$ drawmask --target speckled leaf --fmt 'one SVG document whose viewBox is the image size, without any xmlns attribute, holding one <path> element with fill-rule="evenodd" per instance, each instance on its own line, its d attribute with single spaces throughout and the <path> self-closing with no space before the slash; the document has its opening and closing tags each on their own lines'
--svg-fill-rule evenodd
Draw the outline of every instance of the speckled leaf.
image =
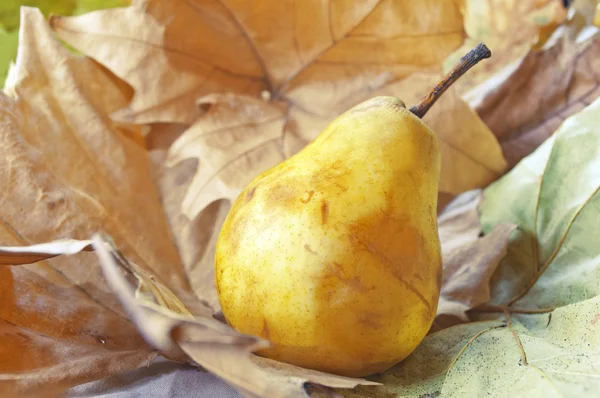
<svg viewBox="0 0 600 398">
<path fill-rule="evenodd" d="M 492 281 L 493 303 L 499 305 L 508 304 L 527 309 L 554 308 L 594 297 L 600 294 L 600 247 L 596 231 L 600 222 L 600 107 L 600 99 L 596 101 L 576 115 L 566 120 L 560 129 L 530 156 L 526 158 L 508 174 L 485 191 L 485 199 L 481 207 L 483 229 L 486 233 L 499 223 L 508 222 L 518 224 L 518 232 L 514 234 L 507 255 Z"/>
<path fill-rule="evenodd" d="M 600 386 L 600 296 L 592 299 L 558 309 L 551 314 L 525 314 L 514 316 L 510 326 L 500 321 L 476 322 L 449 328 L 429 336 L 408 359 L 382 375 L 371 379 L 381 382 L 384 386 L 374 387 L 359 387 L 353 391 L 342 391 L 346 398 L 453 397 L 583 397 L 597 396 Z"/>
</svg>

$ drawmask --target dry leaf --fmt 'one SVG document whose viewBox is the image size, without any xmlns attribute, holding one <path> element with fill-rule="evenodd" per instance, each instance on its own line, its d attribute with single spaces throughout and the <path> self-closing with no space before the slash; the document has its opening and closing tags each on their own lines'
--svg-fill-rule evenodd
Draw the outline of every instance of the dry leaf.
<svg viewBox="0 0 600 398">
<path fill-rule="evenodd" d="M 356 90 L 373 89 L 428 67 L 436 68 L 441 60 L 463 42 L 462 19 L 456 2 L 399 2 L 370 0 L 359 3 L 306 1 L 289 3 L 276 1 L 241 2 L 225 1 L 216 2 L 147 0 L 134 2 L 130 8 L 123 10 L 109 10 L 73 18 L 53 17 L 51 23 L 60 37 L 101 62 L 134 87 L 136 96 L 128 108 L 119 113 L 119 118 L 138 122 L 161 121 L 193 122 L 199 114 L 194 102 L 198 97 L 215 92 L 231 92 L 255 95 L 266 89 L 272 98 L 285 101 L 306 111 L 318 115 Z"/>
<path fill-rule="evenodd" d="M 2 245 L 17 246 L 68 238 L 87 238 L 95 231 L 103 230 L 111 233 L 126 254 L 154 273 L 179 295 L 185 296 L 188 286 L 176 249 L 169 238 L 170 233 L 148 170 L 146 150 L 138 144 L 140 134 L 136 129 L 110 121 L 107 114 L 126 105 L 131 97 L 130 90 L 90 59 L 73 56 L 57 42 L 40 12 L 26 7 L 22 9 L 21 44 L 16 64 L 7 83 L 6 94 L 0 92 L 0 206 L 1 210 L 0 241 Z M 3 392 L 19 394 L 54 385 L 57 389 L 145 365 L 157 354 L 142 339 L 102 277 L 93 253 L 75 256 L 54 258 L 29 265 L 0 267 L 0 318 L 10 338 L 0 339 L 1 357 L 12 360 L 1 361 L 0 382 Z M 12 358 L 28 358 L 22 362 Z"/>
<path fill-rule="evenodd" d="M 439 237 L 441 242 L 442 256 L 447 257 L 453 252 L 467 246 L 476 241 L 481 232 L 481 228 L 479 218 L 478 207 L 483 198 L 483 192 L 479 189 L 464 192 L 464 193 L 456 197 L 439 215 L 437 220 Z"/>
<path fill-rule="evenodd" d="M 455 2 L 413 2 L 369 1 L 358 5 L 331 2 L 327 8 L 316 2 L 295 2 L 293 6 L 266 0 L 254 4 L 221 2 L 210 7 L 203 3 L 155 1 L 138 2 L 124 10 L 110 10 L 72 18 L 55 17 L 50 21 L 60 37 L 104 64 L 136 89 L 136 95 L 129 107 L 114 115 L 121 120 L 134 120 L 138 122 L 171 121 L 193 123 L 207 108 L 195 105 L 198 97 L 203 104 L 217 104 L 219 97 L 201 98 L 211 92 L 245 94 L 234 101 L 241 103 L 253 102 L 256 115 L 248 112 L 236 114 L 235 120 L 208 120 L 193 129 L 187 141 L 221 123 L 228 124 L 231 130 L 219 133 L 225 143 L 245 139 L 265 127 L 255 125 L 266 114 L 273 118 L 262 140 L 272 140 L 273 156 L 289 157 L 313 139 L 334 117 L 366 98 L 383 93 L 399 95 L 409 104 L 414 103 L 430 89 L 439 78 L 440 61 L 462 42 L 461 17 Z M 442 191 L 454 194 L 489 183 L 504 171 L 505 163 L 494 139 L 487 128 L 460 99 L 447 93 L 444 105 L 427 119 L 444 142 L 445 164 Z M 252 176 L 271 162 L 266 160 L 244 172 Z M 236 94 L 219 98 L 234 110 L 241 110 L 230 103 Z M 474 167 L 464 168 L 458 174 L 455 168 L 467 163 Z M 212 23 L 213 18 L 223 24 L 218 27 Z M 413 74 L 428 71 L 421 78 Z"/>
<path fill-rule="evenodd" d="M 482 190 L 473 190 L 460 195 L 445 208 L 438 218 L 438 230 L 442 246 L 443 268 L 443 276 L 442 289 L 435 322 L 431 331 L 436 331 L 460 322 L 468 321 L 466 311 L 490 301 L 490 279 L 506 252 L 509 236 L 516 226 L 511 224 L 500 224 L 487 235 L 483 236 L 479 219 L 478 207 L 482 199 Z"/>
<path fill-rule="evenodd" d="M 455 84 L 461 93 L 467 91 L 495 75 L 504 68 L 519 60 L 535 45 L 546 39 L 567 17 L 567 10 L 561 1 L 551 0 L 466 0 L 463 7 L 464 27 L 467 37 L 464 44 L 451 55 L 444 63 L 445 69 L 450 69 L 463 54 L 479 42 L 484 42 L 492 51 L 493 57 L 491 62 L 482 63 L 474 67 L 472 71 Z"/>
<path fill-rule="evenodd" d="M 222 378 L 250 397 L 307 397 L 306 383 L 341 388 L 352 388 L 359 384 L 374 385 L 378 383 L 333 375 L 297 367 L 254 356 L 251 352 L 267 347 L 269 343 L 259 338 L 239 333 L 208 315 L 194 318 L 180 301 L 163 285 L 155 280 L 154 276 L 124 258 L 106 237 L 96 236 L 90 241 L 80 241 L 60 242 L 36 245 L 25 248 L 13 247 L 0 247 L 0 257 L 28 250 L 31 259 L 47 259 L 56 256 L 62 247 L 66 254 L 75 254 L 77 246 L 82 250 L 92 246 L 98 255 L 103 274 L 108 284 L 115 293 L 144 338 L 162 354 L 173 360 L 183 361 L 190 359 Z M 63 374 L 69 374 L 66 368 Z"/>
<path fill-rule="evenodd" d="M 440 317 L 453 316 L 463 321 L 467 321 L 466 311 L 488 302 L 491 297 L 489 285 L 491 278 L 500 262 L 506 254 L 510 235 L 517 226 L 513 224 L 499 224 L 488 234 L 474 242 L 470 245 L 450 254 L 444 261 L 444 269 L 442 286 L 436 321 L 436 326 L 442 326 Z"/>
<path fill-rule="evenodd" d="M 501 222 L 509 222 L 517 224 L 519 228 L 512 238 L 509 250 L 492 281 L 493 304 L 534 310 L 549 309 L 592 298 L 600 295 L 600 258 L 596 231 L 598 227 L 600 191 L 600 101 L 597 99 L 582 111 L 566 120 L 560 128 L 532 154 L 519 163 L 512 171 L 487 189 L 481 209 L 483 230 L 488 231 Z M 508 189 L 519 194 L 505 195 Z"/>
<path fill-rule="evenodd" d="M 540 51 L 531 51 L 516 65 L 470 94 L 472 104 L 482 118 L 500 140 L 505 155 L 511 167 L 535 149 L 554 132 L 563 121 L 589 104 L 600 94 L 600 35 L 595 27 L 587 26 L 580 30 L 573 31 L 573 26 L 563 26 L 556 32 L 556 36 Z"/>
</svg>

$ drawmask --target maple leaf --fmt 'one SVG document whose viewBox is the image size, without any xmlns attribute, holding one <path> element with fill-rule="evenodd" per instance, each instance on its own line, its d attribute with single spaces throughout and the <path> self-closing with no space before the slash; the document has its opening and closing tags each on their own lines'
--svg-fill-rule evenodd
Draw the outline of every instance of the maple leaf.
<svg viewBox="0 0 600 398">
<path fill-rule="evenodd" d="M 276 1 L 263 1 L 253 4 L 222 1 L 211 3 L 155 0 L 134 2 L 130 8 L 92 13 L 78 17 L 52 17 L 51 24 L 61 38 L 106 66 L 134 87 L 136 94 L 129 106 L 111 115 L 118 120 L 144 122 L 165 121 L 205 125 L 189 131 L 191 136 L 198 136 L 198 131 L 212 128 L 200 118 L 206 109 L 196 102 L 216 104 L 215 97 L 208 99 L 202 97 L 215 93 L 237 93 L 239 102 L 255 101 L 254 112 L 270 113 L 273 107 L 280 109 L 278 151 L 287 158 L 312 140 L 334 117 L 368 97 L 385 93 L 399 95 L 409 104 L 415 102 L 428 91 L 439 78 L 441 61 L 463 41 L 462 20 L 457 4 L 450 2 L 433 3 L 415 2 L 368 1 L 349 7 L 339 2 L 332 2 L 326 7 L 319 2 L 295 2 L 291 7 Z M 504 170 L 505 163 L 494 139 L 487 128 L 456 95 L 448 94 L 426 119 L 442 140 L 444 159 L 442 191 L 454 194 L 491 182 Z M 245 140 L 255 127 L 256 116 L 249 113 L 236 113 L 237 126 L 219 134 L 224 141 Z M 250 178 L 272 164 L 272 155 L 243 171 Z M 228 154 L 231 168 L 245 160 L 236 161 L 237 153 Z M 192 218 L 198 215 L 187 206 L 184 213 Z M 228 94 L 222 106 L 231 106 L 232 95 Z M 428 15 L 427 21 L 416 16 Z"/>
<path fill-rule="evenodd" d="M 480 84 L 488 81 L 502 70 L 525 56 L 532 48 L 541 46 L 548 38 L 567 18 L 567 10 L 562 2 L 551 0 L 465 0 L 463 9 L 464 21 L 464 27 L 467 37 L 464 44 L 449 56 L 444 62 L 445 69 L 450 69 L 463 54 L 479 42 L 485 42 L 493 54 L 493 62 L 482 63 L 474 67 L 471 73 L 458 81 L 455 86 L 461 93 L 467 92 Z"/>
<path fill-rule="evenodd" d="M 493 85 L 483 84 L 471 94 L 470 101 L 478 113 L 499 139 L 510 166 L 514 166 L 517 162 L 530 153 L 549 137 L 566 118 L 576 113 L 589 104 L 600 94 L 600 76 L 598 72 L 600 48 L 600 35 L 597 28 L 587 25 L 582 27 L 565 25 L 556 32 L 556 36 L 539 51 L 532 50 L 516 64 L 496 78 Z"/>
</svg>

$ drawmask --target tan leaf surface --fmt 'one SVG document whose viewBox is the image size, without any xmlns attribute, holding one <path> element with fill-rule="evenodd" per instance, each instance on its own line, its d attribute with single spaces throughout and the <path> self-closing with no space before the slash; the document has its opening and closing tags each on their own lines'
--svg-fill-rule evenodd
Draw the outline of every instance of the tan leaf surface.
<svg viewBox="0 0 600 398">
<path fill-rule="evenodd" d="M 484 197 L 479 189 L 466 192 L 460 195 L 447 206 L 438 218 L 438 229 L 442 247 L 443 267 L 442 289 L 435 322 L 431 331 L 435 331 L 458 323 L 468 321 L 466 311 L 490 301 L 490 279 L 506 253 L 509 237 L 516 225 L 511 224 L 500 224 L 484 237 L 480 226 L 478 207 Z"/>
<path fill-rule="evenodd" d="M 296 2 L 292 5 L 269 0 L 249 4 L 225 1 L 212 3 L 154 1 L 136 3 L 127 9 L 109 10 L 77 17 L 55 17 L 50 21 L 60 37 L 104 64 L 137 89 L 131 105 L 113 116 L 121 120 L 194 122 L 207 108 L 196 105 L 196 100 L 215 104 L 218 97 L 207 95 L 212 92 L 246 94 L 251 97 L 240 97 L 239 102 L 255 101 L 255 112 L 269 115 L 270 121 L 264 140 L 274 139 L 279 132 L 281 142 L 269 144 L 286 158 L 295 153 L 315 137 L 327 123 L 345 110 L 371 96 L 383 93 L 401 96 L 407 104 L 415 103 L 439 78 L 440 62 L 463 41 L 462 22 L 456 2 L 365 2 L 360 5 L 332 1 L 327 8 L 314 1 Z M 447 144 L 443 190 L 454 194 L 489 183 L 503 171 L 505 163 L 490 132 L 461 100 L 448 98 L 445 110 L 427 118 L 428 122 L 443 118 L 433 128 Z M 223 142 L 232 142 L 257 133 L 245 131 L 256 127 L 260 131 L 266 127 L 255 124 L 261 116 L 247 112 L 236 114 L 236 120 L 200 122 L 190 135 L 195 136 L 222 123 L 229 124 L 230 131 L 219 135 L 233 134 Z M 266 166 L 274 155 L 255 149 L 252 157 L 267 156 L 266 163 L 246 172 L 250 175 Z M 457 175 L 456 169 L 466 163 L 474 164 Z M 218 30 L 211 19 L 219 21 L 222 25 Z M 274 108 L 279 109 L 279 120 L 275 120 Z M 431 71 L 417 78 L 414 73 Z M 205 198 L 198 201 L 198 208 L 204 205 Z M 199 171 L 201 177 L 211 170 Z"/>
<path fill-rule="evenodd" d="M 567 12 L 561 1 L 551 0 L 465 0 L 463 9 L 464 27 L 467 37 L 463 46 L 456 50 L 444 63 L 445 68 L 449 69 L 463 54 L 479 42 L 484 42 L 492 50 L 493 56 L 492 62 L 482 63 L 474 67 L 472 72 L 462 78 L 456 85 L 461 93 L 467 91 L 491 77 L 507 66 L 519 60 L 537 43 L 546 39 L 567 17 Z"/>
<path fill-rule="evenodd" d="M 212 92 L 231 92 L 255 95 L 266 89 L 274 99 L 283 100 L 309 112 L 327 115 L 330 106 L 358 91 L 376 88 L 388 82 L 400 79 L 416 71 L 436 66 L 452 51 L 462 43 L 463 31 L 458 2 L 402 2 L 370 0 L 358 3 L 337 0 L 325 3 L 320 1 L 285 2 L 270 0 L 251 2 L 224 0 L 212 2 L 192 1 L 138 0 L 126 10 L 108 10 L 72 18 L 54 17 L 50 23 L 62 39 L 101 62 L 134 87 L 136 95 L 129 107 L 118 113 L 120 119 L 140 121 L 174 121 L 192 123 L 200 113 L 195 106 L 196 99 Z"/>
<path fill-rule="evenodd" d="M 496 269 L 506 254 L 510 235 L 517 226 L 513 224 L 499 224 L 490 233 L 477 240 L 470 245 L 454 252 L 444 259 L 444 269 L 442 287 L 437 316 L 451 315 L 467 322 L 466 311 L 486 303 L 491 299 L 490 286 L 490 281 Z M 438 318 L 435 323 L 440 327 L 440 322 Z"/>
<path fill-rule="evenodd" d="M 439 237 L 441 242 L 442 255 L 445 259 L 453 252 L 469 245 L 477 239 L 481 231 L 479 219 L 478 207 L 483 199 L 483 194 L 481 189 L 475 189 L 464 193 L 456 197 L 439 215 L 437 220 Z"/>
<path fill-rule="evenodd" d="M 499 139 L 510 166 L 514 166 L 519 160 L 530 153 L 552 134 L 566 118 L 576 113 L 592 102 L 600 93 L 600 34 L 596 28 L 586 25 L 582 27 L 566 25 L 557 30 L 555 37 L 540 51 L 531 51 L 514 67 L 501 74 L 488 84 L 484 84 L 471 94 L 471 101 L 478 113 Z"/>
<path fill-rule="evenodd" d="M 176 249 L 169 238 L 170 234 L 148 168 L 148 159 L 145 149 L 138 144 L 140 133 L 131 127 L 111 122 L 107 114 L 128 104 L 132 94 L 102 67 L 89 59 L 73 56 L 57 42 L 40 12 L 30 8 L 23 8 L 19 54 L 6 86 L 6 93 L 0 93 L 0 245 L 21 246 L 61 239 L 87 239 L 96 231 L 103 230 L 113 235 L 119 247 L 130 257 L 180 295 L 185 296 L 188 286 Z M 154 350 L 144 342 L 112 292 L 104 282 L 94 254 L 84 253 L 74 256 L 53 258 L 33 264 L 0 268 L 0 318 L 7 333 L 13 337 L 0 339 L 0 358 L 12 359 L 1 361 L 0 382 L 2 391 L 32 392 L 45 386 L 44 380 L 57 382 L 57 389 L 147 364 L 155 355 Z M 0 254 L 2 264 L 12 261 Z M 87 361 L 74 361 L 87 356 Z M 11 358 L 27 358 L 22 362 Z"/>
</svg>

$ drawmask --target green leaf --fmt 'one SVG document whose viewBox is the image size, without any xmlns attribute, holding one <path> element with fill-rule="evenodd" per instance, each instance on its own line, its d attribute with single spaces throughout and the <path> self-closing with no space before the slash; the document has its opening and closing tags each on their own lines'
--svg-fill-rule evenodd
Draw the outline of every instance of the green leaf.
<svg viewBox="0 0 600 398">
<path fill-rule="evenodd" d="M 62 15 L 71 15 L 75 9 L 76 5 L 76 0 L 2 0 L 0 7 L 0 24 L 5 30 L 10 31 L 18 29 L 19 25 L 20 12 L 19 11 L 21 6 L 28 6 L 38 8 L 46 17 L 51 13 Z"/>
<path fill-rule="evenodd" d="M 518 227 L 511 238 L 507 254 L 492 280 L 492 303 L 471 316 L 483 320 L 451 327 L 428 336 L 409 358 L 385 373 L 370 379 L 384 384 L 379 387 L 362 387 L 342 393 L 349 398 L 376 397 L 394 398 L 399 397 L 567 397 L 598 396 L 600 391 L 600 247 L 598 230 L 600 216 L 600 98 L 579 113 L 565 121 L 549 140 L 502 178 L 487 189 L 480 209 L 482 226 L 487 233 L 501 223 L 515 223 Z"/>
<path fill-rule="evenodd" d="M 7 76 L 10 65 L 11 62 L 16 58 L 18 41 L 18 31 L 6 32 L 0 28 L 0 86 L 2 86 Z"/>
<path fill-rule="evenodd" d="M 513 315 L 510 327 L 501 321 L 478 322 L 452 327 L 428 336 L 411 356 L 395 367 L 381 375 L 369 379 L 383 383 L 380 387 L 358 387 L 352 391 L 344 391 L 346 398 L 439 397 L 570 397 L 593 396 L 600 390 L 600 332 L 600 296 L 592 299 L 558 309 L 551 313 Z"/>
<path fill-rule="evenodd" d="M 566 120 L 559 130 L 531 155 L 520 163 L 508 174 L 485 191 L 485 199 L 480 209 L 482 226 L 485 233 L 501 222 L 510 222 L 518 225 L 518 232 L 512 237 L 508 252 L 492 281 L 492 296 L 496 305 L 510 304 L 514 307 L 530 309 L 545 308 L 554 308 L 594 297 L 600 294 L 600 243 L 597 231 L 600 224 L 600 101 L 597 100 L 578 114 Z"/>
</svg>

